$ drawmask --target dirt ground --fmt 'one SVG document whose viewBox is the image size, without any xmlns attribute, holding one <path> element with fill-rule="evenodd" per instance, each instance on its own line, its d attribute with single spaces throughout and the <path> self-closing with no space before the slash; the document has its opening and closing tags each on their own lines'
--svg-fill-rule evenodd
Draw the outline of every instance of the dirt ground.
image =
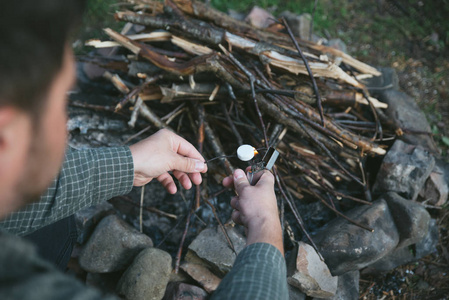
<svg viewBox="0 0 449 300">
<path fill-rule="evenodd" d="M 449 162 L 449 101 L 448 97 L 449 73 L 449 20 L 449 1 L 378 0 L 374 1 L 319 0 L 315 16 L 316 33 L 322 36 L 342 39 L 347 44 L 349 53 L 357 58 L 374 66 L 393 67 L 398 71 L 400 88 L 414 98 L 425 113 L 432 128 L 433 135 L 441 150 L 441 157 Z M 384 275 L 377 277 L 362 276 L 360 283 L 360 299 L 449 299 L 449 289 L 449 207 L 447 203 L 443 208 L 431 210 L 432 217 L 437 218 L 440 227 L 440 242 L 435 252 L 417 262 L 400 267 Z M 103 1 L 91 0 L 85 26 L 80 35 L 80 40 L 90 37 L 102 37 L 100 28 L 112 25 L 105 17 L 113 10 L 105 6 L 119 1 L 112 0 Z M 255 4 L 268 8 L 275 13 L 282 11 L 283 5 L 288 8 L 295 7 L 297 13 L 303 12 L 299 4 L 306 2 L 312 5 L 314 1 L 298 0 L 298 8 L 290 2 L 280 0 L 266 1 L 238 0 L 224 3 L 231 8 L 241 8 L 243 2 L 248 9 Z M 211 3 L 220 7 L 221 0 L 212 0 Z"/>
</svg>

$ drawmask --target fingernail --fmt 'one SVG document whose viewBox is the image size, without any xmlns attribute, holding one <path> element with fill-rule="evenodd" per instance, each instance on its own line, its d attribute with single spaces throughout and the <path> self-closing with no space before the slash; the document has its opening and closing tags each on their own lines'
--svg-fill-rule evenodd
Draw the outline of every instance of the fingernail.
<svg viewBox="0 0 449 300">
<path fill-rule="evenodd" d="M 242 171 L 244 170 L 236 169 L 234 172 L 234 178 L 237 179 L 243 178 L 245 175 L 246 174 Z"/>
<path fill-rule="evenodd" d="M 203 171 L 205 167 L 205 163 L 204 162 L 199 160 L 195 160 L 195 171 Z"/>
</svg>

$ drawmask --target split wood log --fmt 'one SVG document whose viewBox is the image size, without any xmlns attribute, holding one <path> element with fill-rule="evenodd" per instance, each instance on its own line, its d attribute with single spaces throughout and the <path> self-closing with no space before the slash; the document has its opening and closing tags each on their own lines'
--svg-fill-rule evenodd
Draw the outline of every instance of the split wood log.
<svg viewBox="0 0 449 300">
<path fill-rule="evenodd" d="M 256 28 L 248 24 L 233 18 L 222 12 L 221 12 L 206 4 L 198 1 L 182 0 L 172 0 L 184 13 L 212 22 L 218 26 L 234 32 L 242 32 L 247 36 L 251 36 L 261 41 L 275 41 L 279 44 L 289 45 L 289 40 L 287 35 L 279 32 L 275 33 Z M 337 49 L 316 44 L 308 41 L 297 39 L 297 41 L 300 45 L 324 54 L 328 53 L 334 56 L 342 58 L 342 61 L 348 65 L 363 73 L 370 74 L 376 76 L 380 76 L 381 74 L 378 70 Z"/>
</svg>

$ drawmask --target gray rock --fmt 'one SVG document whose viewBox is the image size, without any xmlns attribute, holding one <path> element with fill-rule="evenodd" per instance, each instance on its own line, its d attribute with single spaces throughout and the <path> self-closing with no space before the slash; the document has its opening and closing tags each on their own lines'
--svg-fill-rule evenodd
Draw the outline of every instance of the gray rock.
<svg viewBox="0 0 449 300">
<path fill-rule="evenodd" d="M 444 167 L 441 163 L 437 161 L 434 169 L 427 180 L 425 184 L 423 189 L 419 193 L 421 200 L 427 204 L 433 205 L 438 207 L 442 206 L 447 202 L 449 190 L 449 185 L 445 173 Z"/>
<path fill-rule="evenodd" d="M 228 15 L 232 18 L 240 21 L 244 21 L 246 14 L 242 12 L 236 10 L 230 9 L 227 10 Z"/>
<path fill-rule="evenodd" d="M 117 271 L 125 269 L 139 252 L 145 248 L 154 246 L 151 239 L 147 236 L 139 232 L 124 221 L 119 217 L 114 214 L 103 219 L 98 225 L 87 243 L 84 247 L 79 258 L 79 262 L 82 268 L 92 273 L 103 273 Z"/>
<path fill-rule="evenodd" d="M 399 234 L 385 200 L 374 201 L 372 205 L 366 205 L 355 208 L 344 214 L 349 218 L 373 229 L 373 232 L 367 230 L 359 227 L 342 218 L 335 219 L 330 222 L 316 234 L 313 238 L 319 250 L 333 275 L 341 275 L 347 272 L 358 270 L 371 264 L 391 252 L 397 245 L 399 241 Z"/>
<path fill-rule="evenodd" d="M 221 281 L 221 279 L 211 272 L 206 266 L 199 264 L 191 263 L 187 262 L 180 265 L 181 269 L 189 275 L 193 279 L 198 283 L 209 293 L 214 292 L 218 287 Z"/>
<path fill-rule="evenodd" d="M 326 264 L 321 259 L 313 247 L 303 242 L 299 242 L 297 249 L 298 249 L 296 259 L 295 270 L 288 276 L 287 280 L 289 284 L 296 287 L 309 296 L 322 298 L 331 297 L 336 294 L 338 278 L 332 276 Z"/>
<path fill-rule="evenodd" d="M 343 52 L 343 53 L 347 53 L 347 48 L 346 44 L 340 39 L 338 38 L 336 39 L 330 39 L 327 44 L 327 46 L 334 48 Z M 327 55 L 330 56 L 332 60 L 333 60 L 335 65 L 340 65 L 342 61 L 342 57 L 335 56 L 328 53 Z"/>
<path fill-rule="evenodd" d="M 208 296 L 207 292 L 199 287 L 192 285 L 187 284 L 180 282 L 170 282 L 167 287 L 163 300 L 206 300 Z"/>
<path fill-rule="evenodd" d="M 394 68 L 384 67 L 376 67 L 382 74 L 381 76 L 374 76 L 370 78 L 363 79 L 362 81 L 367 87 L 370 93 L 375 97 L 377 97 L 387 90 L 399 90 L 399 79 L 396 71 Z"/>
<path fill-rule="evenodd" d="M 85 208 L 75 214 L 76 225 L 78 232 L 78 237 L 77 241 L 80 245 L 86 243 L 88 239 L 94 230 L 96 225 L 100 222 L 102 218 L 112 214 L 115 212 L 114 208 L 109 202 L 104 202 L 97 205 Z"/>
<path fill-rule="evenodd" d="M 434 153 L 439 153 L 439 150 L 430 134 L 417 134 L 412 131 L 431 133 L 431 129 L 424 114 L 415 102 L 413 98 L 402 92 L 397 90 L 384 90 L 378 96 L 379 100 L 388 104 L 388 109 L 384 112 L 396 126 L 404 131 L 404 134 L 399 138 L 407 143 L 420 146 Z"/>
<path fill-rule="evenodd" d="M 430 215 L 424 207 L 420 203 L 404 199 L 397 194 L 392 192 L 391 192 L 384 195 L 382 198 L 386 200 L 391 212 L 400 236 L 400 240 L 397 247 L 399 248 L 413 244 L 414 244 L 423 239 L 423 237 L 428 233 L 430 219 L 431 219 Z"/>
<path fill-rule="evenodd" d="M 438 226 L 436 220 L 432 219 L 430 222 L 428 231 L 424 238 L 416 244 L 402 247 L 394 250 L 394 251 L 383 258 L 377 261 L 362 271 L 363 274 L 377 274 L 387 272 L 401 265 L 409 263 L 415 261 L 436 251 L 436 247 L 438 244 L 439 237 Z"/>
<path fill-rule="evenodd" d="M 129 300 L 161 300 L 164 296 L 167 285 L 169 281 L 171 270 L 172 272 L 172 257 L 166 252 L 156 248 L 147 248 L 140 253 L 134 260 L 130 267 L 126 270 L 119 282 L 117 288 L 117 293 Z"/>
<path fill-rule="evenodd" d="M 289 284 L 288 283 L 289 300 L 305 300 L 306 298 L 306 294 L 302 293 L 298 288 Z"/>
<path fill-rule="evenodd" d="M 215 228 L 209 228 L 202 231 L 188 247 L 188 252 L 185 259 L 190 262 L 199 263 L 198 258 L 206 265 L 214 271 L 221 275 L 225 275 L 233 266 L 236 256 L 228 244 L 223 233 L 219 227 Z M 226 227 L 227 232 L 232 242 L 237 253 L 239 253 L 246 246 L 246 239 L 233 227 Z"/>
<path fill-rule="evenodd" d="M 377 194 L 382 194 L 389 191 L 397 193 L 407 199 L 416 200 L 427 179 L 435 166 L 435 159 L 429 152 L 419 147 L 407 144 L 400 140 L 396 140 L 395 142 L 384 158 L 377 176 L 376 181 L 373 187 L 373 192 Z"/>
<path fill-rule="evenodd" d="M 332 297 L 324 299 L 328 300 L 355 300 L 359 299 L 359 287 L 360 271 L 351 271 L 353 272 L 348 272 L 342 275 L 338 276 L 338 285 L 336 294 Z M 313 300 L 323 299 L 321 298 L 315 298 Z"/>
<path fill-rule="evenodd" d="M 300 15 L 295 14 L 289 11 L 285 11 L 280 14 L 280 17 L 284 17 L 286 20 L 292 32 L 295 36 L 299 37 L 304 40 L 310 40 L 310 31 L 312 22 L 312 18 L 310 14 L 306 13 L 304 13 Z"/>
<path fill-rule="evenodd" d="M 258 28 L 266 28 L 275 22 L 274 21 L 275 17 L 270 13 L 266 10 L 256 5 L 251 10 L 245 19 L 245 21 L 254 26 Z"/>
</svg>

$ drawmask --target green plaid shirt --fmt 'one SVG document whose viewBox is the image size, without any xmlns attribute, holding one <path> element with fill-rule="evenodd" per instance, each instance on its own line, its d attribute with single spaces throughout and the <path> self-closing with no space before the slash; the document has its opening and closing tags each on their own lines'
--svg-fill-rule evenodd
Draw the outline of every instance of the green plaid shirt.
<svg viewBox="0 0 449 300">
<path fill-rule="evenodd" d="M 14 234 L 23 236 L 47 225 L 74 214 L 83 208 L 94 205 L 118 195 L 129 193 L 132 188 L 134 176 L 133 161 L 129 146 L 110 148 L 98 148 L 78 151 L 73 149 L 68 150 L 61 171 L 38 202 L 30 204 L 23 209 L 10 215 L 0 223 L 0 229 Z"/>
<path fill-rule="evenodd" d="M 39 299 L 58 300 L 81 299 L 85 300 L 108 299 L 116 299 L 112 297 L 106 297 L 96 290 L 85 286 L 72 277 L 62 274 L 51 265 L 40 259 L 32 245 L 16 236 L 9 234 L 24 235 L 72 214 L 85 207 L 93 205 L 117 195 L 128 193 L 132 189 L 133 177 L 133 160 L 128 146 L 118 148 L 104 148 L 79 151 L 68 151 L 61 172 L 39 202 L 31 204 L 22 210 L 12 214 L 0 224 L 0 299 Z M 285 261 L 279 250 L 270 244 L 258 243 L 246 247 L 238 256 L 230 273 L 226 275 L 211 299 L 218 300 L 228 299 L 237 300 L 283 300 L 288 298 Z"/>
</svg>

